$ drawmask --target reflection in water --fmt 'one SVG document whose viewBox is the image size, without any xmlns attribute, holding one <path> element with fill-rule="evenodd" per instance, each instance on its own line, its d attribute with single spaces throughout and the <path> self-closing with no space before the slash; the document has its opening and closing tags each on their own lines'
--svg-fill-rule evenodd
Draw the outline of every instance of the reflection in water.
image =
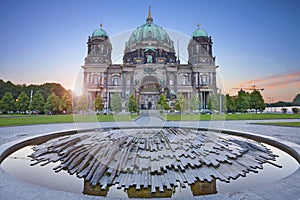
<svg viewBox="0 0 300 200">
<path fill-rule="evenodd" d="M 153 192 L 151 191 L 151 187 L 143 187 L 137 190 L 135 186 L 132 186 L 127 189 L 124 190 L 124 194 L 125 192 L 127 193 L 127 197 L 132 198 L 170 198 L 174 195 L 176 191 L 175 186 L 171 186 L 168 190 L 165 186 L 162 191 L 161 191 L 157 189 Z M 216 194 L 217 193 L 216 186 L 216 181 L 215 179 L 210 182 L 208 181 L 198 181 L 190 185 L 190 189 L 192 193 L 193 196 L 200 196 L 212 194 Z M 94 186 L 89 182 L 85 180 L 84 185 L 83 194 L 91 195 L 96 196 L 101 196 L 105 197 L 107 196 L 110 189 L 115 187 L 115 186 L 103 188 L 98 184 Z"/>
<path fill-rule="evenodd" d="M 217 193 L 216 186 L 216 181 L 215 179 L 210 182 L 206 181 L 199 181 L 191 185 L 191 189 L 193 196 L 198 196 L 211 194 L 215 194 Z"/>
<path fill-rule="evenodd" d="M 107 196 L 108 190 L 109 192 L 109 187 L 107 187 L 104 189 L 101 188 L 99 184 L 98 184 L 94 186 L 89 182 L 85 180 L 84 181 L 84 185 L 83 194 L 98 196 Z"/>
</svg>

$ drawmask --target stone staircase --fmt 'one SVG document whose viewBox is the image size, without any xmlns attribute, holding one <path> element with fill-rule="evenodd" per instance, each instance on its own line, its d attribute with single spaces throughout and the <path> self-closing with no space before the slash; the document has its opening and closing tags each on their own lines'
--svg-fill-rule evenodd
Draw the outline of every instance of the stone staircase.
<svg viewBox="0 0 300 200">
<path fill-rule="evenodd" d="M 151 115 L 154 116 L 152 115 L 159 116 L 160 116 L 159 110 L 139 110 L 139 114 L 142 115 Z"/>
</svg>

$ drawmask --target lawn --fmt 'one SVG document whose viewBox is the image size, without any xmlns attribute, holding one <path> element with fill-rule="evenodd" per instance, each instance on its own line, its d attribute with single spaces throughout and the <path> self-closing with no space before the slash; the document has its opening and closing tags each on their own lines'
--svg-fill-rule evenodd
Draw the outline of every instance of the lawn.
<svg viewBox="0 0 300 200">
<path fill-rule="evenodd" d="M 107 115 L 109 116 L 103 115 L 0 115 L 0 126 L 15 126 L 19 125 L 42 124 L 58 123 L 87 122 L 102 122 L 125 121 L 129 121 L 134 119 L 138 117 L 138 115 Z M 171 114 L 162 116 L 169 121 L 195 121 L 199 120 L 203 121 L 216 120 L 253 120 L 276 119 L 300 119 L 300 114 L 218 114 L 208 115 L 210 114 L 204 115 L 181 115 Z M 295 126 L 294 124 L 289 126 Z"/>
<path fill-rule="evenodd" d="M 269 125 L 278 126 L 293 127 L 300 127 L 300 121 L 298 122 L 272 122 L 260 123 L 256 123 L 254 124 Z"/>
<path fill-rule="evenodd" d="M 167 114 L 166 119 L 170 121 L 195 121 L 199 120 L 203 121 L 212 120 L 256 120 L 275 119 L 300 119 L 300 115 L 298 114 L 269 114 L 262 113 L 256 114 L 252 113 L 254 114 L 218 114 L 208 115 L 210 114 L 204 115 L 174 115 L 176 114 L 168 115 Z"/>
<path fill-rule="evenodd" d="M 20 125 L 41 124 L 59 123 L 86 122 L 104 122 L 123 121 L 129 121 L 137 117 L 137 115 L 107 115 L 109 116 L 103 115 L 22 115 L 17 115 L 19 116 L 11 115 L 8 115 L 4 116 L 0 116 L 0 126 L 15 126 Z"/>
</svg>

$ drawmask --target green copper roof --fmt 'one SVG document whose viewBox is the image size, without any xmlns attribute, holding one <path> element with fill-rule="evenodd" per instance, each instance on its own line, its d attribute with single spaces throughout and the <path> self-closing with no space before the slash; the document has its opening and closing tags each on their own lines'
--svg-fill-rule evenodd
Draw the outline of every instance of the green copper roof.
<svg viewBox="0 0 300 200">
<path fill-rule="evenodd" d="M 92 37 L 108 37 L 108 35 L 105 30 L 104 31 L 101 27 L 100 29 L 96 29 L 92 34 Z"/>
<path fill-rule="evenodd" d="M 192 37 L 200 37 L 200 36 L 204 37 L 208 37 L 208 35 L 206 31 L 202 29 L 199 28 L 197 29 L 193 32 Z"/>
<path fill-rule="evenodd" d="M 144 41 L 149 41 L 153 40 L 165 43 L 171 44 L 171 41 L 169 36 L 165 30 L 161 27 L 153 23 L 152 23 L 149 19 L 147 23 L 140 26 L 132 33 L 128 41 L 128 45 L 132 44 L 133 43 Z"/>
</svg>

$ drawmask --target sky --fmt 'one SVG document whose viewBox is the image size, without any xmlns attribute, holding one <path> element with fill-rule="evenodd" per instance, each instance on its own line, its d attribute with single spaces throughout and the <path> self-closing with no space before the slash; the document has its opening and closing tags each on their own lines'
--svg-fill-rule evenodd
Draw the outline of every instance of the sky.
<svg viewBox="0 0 300 200">
<path fill-rule="evenodd" d="M 113 62 L 120 62 L 124 45 L 132 30 L 145 23 L 149 5 L 151 5 L 151 11 L 154 22 L 168 31 L 175 44 L 180 34 L 180 51 L 183 58 L 187 47 L 184 41 L 189 40 L 198 23 L 213 39 L 213 53 L 216 57 L 218 80 L 219 86 L 224 94 L 236 95 L 240 88 L 248 89 L 254 84 L 258 88 L 264 88 L 262 94 L 266 101 L 292 101 L 296 94 L 300 93 L 300 65 L 299 60 L 300 54 L 300 0 L 213 0 L 209 1 L 195 0 L 178 1 L 170 0 L 131 0 L 125 1 L 97 0 L 0 0 L 0 79 L 18 84 L 41 84 L 47 82 L 58 82 L 68 89 L 74 90 L 82 73 L 81 69 L 87 52 L 86 44 L 88 37 L 102 23 L 112 42 L 114 55 Z M 172 32 L 178 35 L 172 38 Z"/>
</svg>

